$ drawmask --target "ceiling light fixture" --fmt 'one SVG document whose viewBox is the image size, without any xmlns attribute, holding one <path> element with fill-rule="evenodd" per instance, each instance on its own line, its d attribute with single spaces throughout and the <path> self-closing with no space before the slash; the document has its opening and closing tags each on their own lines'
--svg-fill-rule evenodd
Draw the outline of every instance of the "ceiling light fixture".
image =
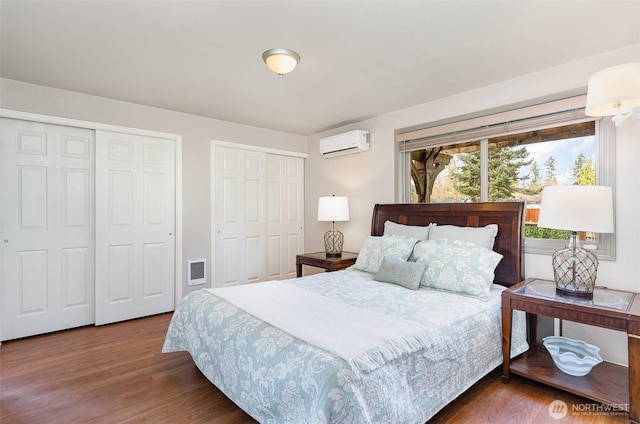
<svg viewBox="0 0 640 424">
<path fill-rule="evenodd" d="M 277 49 L 269 49 L 262 54 L 262 57 L 269 69 L 281 76 L 292 71 L 300 61 L 300 56 L 293 50 L 276 48 Z"/>
</svg>

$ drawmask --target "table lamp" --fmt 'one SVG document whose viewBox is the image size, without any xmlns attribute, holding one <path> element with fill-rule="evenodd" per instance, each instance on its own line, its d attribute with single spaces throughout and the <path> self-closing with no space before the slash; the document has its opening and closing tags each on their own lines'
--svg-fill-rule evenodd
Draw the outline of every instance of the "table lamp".
<svg viewBox="0 0 640 424">
<path fill-rule="evenodd" d="M 577 235 L 578 230 L 599 233 L 612 233 L 614 229 L 612 193 L 611 187 L 601 186 L 571 185 L 569 186 L 548 186 L 544 188 L 542 198 L 538 223 L 538 227 L 565 230 L 571 230 L 571 235 L 568 246 L 555 252 L 552 257 L 552 262 L 557 293 L 588 298 L 592 298 L 597 274 L 598 260 L 594 253 L 581 247 Z"/>
<path fill-rule="evenodd" d="M 328 196 L 319 198 L 317 221 L 332 221 L 332 229 L 328 231 L 324 234 L 324 241 L 326 256 L 328 258 L 340 258 L 342 255 L 342 250 L 344 238 L 343 234 L 339 231 L 335 229 L 335 221 L 347 221 L 350 219 L 349 215 L 348 198 L 344 196 Z"/>
</svg>

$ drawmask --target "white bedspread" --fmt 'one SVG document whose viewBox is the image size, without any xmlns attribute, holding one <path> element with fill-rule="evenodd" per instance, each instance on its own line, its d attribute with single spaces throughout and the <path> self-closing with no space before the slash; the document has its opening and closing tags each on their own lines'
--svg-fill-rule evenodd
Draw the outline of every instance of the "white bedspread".
<svg viewBox="0 0 640 424">
<path fill-rule="evenodd" d="M 419 324 L 356 306 L 278 281 L 271 281 L 255 284 L 211 289 L 206 289 L 211 293 L 224 299 L 260 319 L 290 334 L 299 339 L 333 353 L 344 359 L 359 373 L 363 371 L 372 371 L 392 360 L 432 345 L 427 328 Z"/>
</svg>

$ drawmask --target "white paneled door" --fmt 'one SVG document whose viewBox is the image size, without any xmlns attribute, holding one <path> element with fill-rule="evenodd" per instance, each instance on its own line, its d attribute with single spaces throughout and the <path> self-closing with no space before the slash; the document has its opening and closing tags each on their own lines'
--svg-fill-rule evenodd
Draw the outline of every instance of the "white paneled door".
<svg viewBox="0 0 640 424">
<path fill-rule="evenodd" d="M 2 251 L 1 260 L 1 338 L 6 340 L 90 324 L 94 321 L 94 132 L 90 130 L 4 118 L 0 118 L 1 133 L 0 166 L 1 198 L 0 214 Z"/>
<path fill-rule="evenodd" d="M 304 248 L 304 159 L 297 157 L 269 154 L 267 158 L 268 206 L 267 212 L 268 218 L 268 276 L 269 280 L 296 278 L 296 273 L 295 259 L 297 254 L 302 253 Z"/>
<path fill-rule="evenodd" d="M 266 180 L 266 153 L 223 147 L 216 147 L 215 179 L 215 207 L 214 211 L 216 220 L 215 255 L 215 264 L 212 273 L 214 277 L 213 286 L 221 286 L 266 280 L 265 267 L 267 239 L 266 216 L 267 187 Z"/>
<path fill-rule="evenodd" d="M 295 255 L 301 252 L 304 244 L 303 211 L 304 161 L 300 158 L 221 146 L 215 146 L 215 194 L 214 198 L 215 232 L 213 286 L 221 286 L 295 277 Z"/>
<path fill-rule="evenodd" d="M 119 321 L 170 311 L 174 308 L 175 254 L 174 236 L 175 230 L 175 141 L 136 135 L 96 131 L 96 325 Z"/>
</svg>

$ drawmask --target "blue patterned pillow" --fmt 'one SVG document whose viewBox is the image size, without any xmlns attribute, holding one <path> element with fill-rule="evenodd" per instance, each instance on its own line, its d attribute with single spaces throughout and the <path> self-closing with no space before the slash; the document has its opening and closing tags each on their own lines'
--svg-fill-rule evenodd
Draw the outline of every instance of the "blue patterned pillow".
<svg viewBox="0 0 640 424">
<path fill-rule="evenodd" d="M 382 263 L 373 278 L 374 280 L 384 282 L 396 284 L 412 290 L 418 290 L 422 276 L 426 268 L 426 265 L 422 263 L 404 261 L 388 257 L 384 257 Z"/>
<path fill-rule="evenodd" d="M 381 265 L 382 261 L 385 256 L 399 260 L 405 261 L 409 258 L 414 246 L 418 240 L 412 237 L 396 236 L 369 236 L 358 255 L 354 268 L 363 271 L 371 273 L 376 273 Z"/>
<path fill-rule="evenodd" d="M 473 243 L 456 240 L 440 239 L 435 239 L 419 242 L 415 247 L 413 253 L 417 262 L 426 264 L 427 268 L 422 277 L 421 286 L 458 293 L 464 295 L 474 297 L 484 301 L 489 300 L 490 288 L 495 276 L 494 272 L 496 267 L 502 258 L 502 255 Z"/>
</svg>

